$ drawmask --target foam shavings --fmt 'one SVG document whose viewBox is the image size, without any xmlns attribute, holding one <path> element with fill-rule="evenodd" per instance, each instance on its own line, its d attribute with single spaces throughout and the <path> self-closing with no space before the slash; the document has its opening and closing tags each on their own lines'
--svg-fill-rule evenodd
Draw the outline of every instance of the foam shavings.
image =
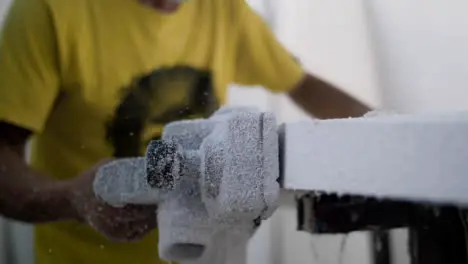
<svg viewBox="0 0 468 264">
<path fill-rule="evenodd" d="M 386 110 L 373 110 L 368 112 L 362 117 L 369 118 L 378 117 L 391 116 L 395 116 L 399 115 L 394 111 Z"/>
</svg>

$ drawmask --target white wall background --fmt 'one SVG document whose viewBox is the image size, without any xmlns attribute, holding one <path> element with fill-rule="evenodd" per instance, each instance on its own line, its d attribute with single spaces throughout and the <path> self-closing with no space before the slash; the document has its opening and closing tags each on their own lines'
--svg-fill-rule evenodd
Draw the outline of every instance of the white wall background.
<svg viewBox="0 0 468 264">
<path fill-rule="evenodd" d="M 468 106 L 467 102 L 468 54 L 468 34 L 466 30 L 468 26 L 468 17 L 466 13 L 468 2 L 463 0 L 440 1 L 436 0 L 418 0 L 410 1 L 396 0 L 394 1 L 366 1 L 367 7 L 370 18 L 380 70 L 380 76 L 382 80 L 383 101 L 386 106 L 391 107 L 407 112 L 424 112 L 466 110 Z"/>
<path fill-rule="evenodd" d="M 465 10 L 468 10 L 468 1 L 462 0 L 441 1 L 437 0 L 412 0 L 375 1 L 355 0 L 342 1 L 334 0 L 251 0 L 252 5 L 269 19 L 280 40 L 302 61 L 306 69 L 330 81 L 374 107 L 392 108 L 406 112 L 451 111 L 468 109 L 467 99 L 468 91 L 465 87 L 468 81 L 468 17 Z M 296 225 L 295 211 L 292 194 L 284 194 L 282 206 L 270 220 L 264 223 L 250 243 L 247 254 L 247 264 L 303 264 L 307 263 L 324 264 L 370 264 L 369 242 L 365 234 L 351 234 L 343 244 L 345 236 L 313 236 L 295 231 Z M 307 117 L 284 96 L 274 96 L 259 88 L 249 89 L 234 87 L 231 91 L 231 103 L 256 105 L 266 110 L 273 110 L 281 121 L 293 121 Z M 18 263 L 25 264 L 31 263 L 32 235 L 29 226 L 7 223 L 0 218 L 0 263 L 15 264 L 5 260 L 6 248 L 10 248 Z M 409 263 L 406 251 L 405 230 L 398 230 L 393 237 L 393 256 L 396 264 Z M 10 0 L 0 0 L 0 18 L 4 12 Z"/>
</svg>

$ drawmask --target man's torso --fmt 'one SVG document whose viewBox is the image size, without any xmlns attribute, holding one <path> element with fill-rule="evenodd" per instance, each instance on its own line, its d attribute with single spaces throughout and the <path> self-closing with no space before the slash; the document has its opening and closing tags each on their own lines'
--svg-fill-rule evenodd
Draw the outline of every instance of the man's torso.
<svg viewBox="0 0 468 264">
<path fill-rule="evenodd" d="M 184 4 L 178 12 L 170 15 L 159 13 L 140 4 L 134 0 L 47 0 L 56 30 L 58 61 L 62 91 L 42 133 L 34 139 L 32 151 L 32 165 L 37 169 L 58 179 L 73 177 L 102 159 L 108 157 L 128 157 L 140 155 L 149 140 L 159 137 L 164 123 L 176 120 L 209 115 L 225 101 L 226 87 L 233 79 L 234 71 L 236 33 L 234 1 L 196 0 Z M 36 233 L 38 264 L 53 263 L 157 263 L 157 236 L 156 231 L 140 243 L 122 245 L 109 242 L 87 227 L 73 223 L 61 223 L 38 226 Z"/>
</svg>

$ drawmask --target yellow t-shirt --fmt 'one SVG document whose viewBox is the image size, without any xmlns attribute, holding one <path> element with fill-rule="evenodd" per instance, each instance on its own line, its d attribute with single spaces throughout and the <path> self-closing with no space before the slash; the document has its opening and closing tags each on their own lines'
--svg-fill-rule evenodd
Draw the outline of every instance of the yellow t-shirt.
<svg viewBox="0 0 468 264">
<path fill-rule="evenodd" d="M 261 84 L 277 93 L 292 88 L 304 73 L 292 57 L 276 40 L 260 17 L 242 0 L 193 0 L 183 4 L 175 14 L 165 14 L 143 6 L 136 0 L 14 0 L 3 27 L 0 44 L 0 119 L 35 132 L 32 150 L 32 167 L 57 179 L 71 178 L 105 157 L 124 157 L 141 155 L 148 140 L 159 136 L 164 123 L 179 119 L 208 116 L 225 102 L 227 85 L 231 83 L 250 85 Z M 157 231 L 138 243 L 122 244 L 109 242 L 89 227 L 73 222 L 38 225 L 35 232 L 37 264 L 109 263 L 136 264 L 162 263 L 157 257 Z"/>
</svg>

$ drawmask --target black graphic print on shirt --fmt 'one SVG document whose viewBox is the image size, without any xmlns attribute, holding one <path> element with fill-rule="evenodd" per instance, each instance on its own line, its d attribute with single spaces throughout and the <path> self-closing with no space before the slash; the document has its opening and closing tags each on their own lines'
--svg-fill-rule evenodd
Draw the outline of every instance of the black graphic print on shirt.
<svg viewBox="0 0 468 264">
<path fill-rule="evenodd" d="M 159 125 L 174 121 L 196 117 L 207 117 L 219 108 L 219 103 L 215 95 L 210 72 L 200 70 L 185 66 L 177 66 L 172 68 L 164 68 L 156 70 L 151 73 L 135 79 L 130 86 L 124 88 L 121 101 L 117 107 L 113 116 L 106 126 L 106 136 L 113 148 L 113 156 L 117 158 L 126 157 L 132 157 L 141 155 L 141 147 L 145 140 L 143 136 L 146 128 L 152 125 Z M 152 139 L 157 139 L 161 135 L 154 135 Z"/>
</svg>

